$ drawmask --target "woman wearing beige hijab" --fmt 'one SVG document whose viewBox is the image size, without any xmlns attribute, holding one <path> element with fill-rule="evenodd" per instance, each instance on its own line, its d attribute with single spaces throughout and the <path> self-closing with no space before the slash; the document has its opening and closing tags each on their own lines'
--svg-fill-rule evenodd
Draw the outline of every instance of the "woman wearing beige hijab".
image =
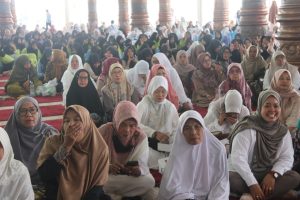
<svg viewBox="0 0 300 200">
<path fill-rule="evenodd" d="M 42 149 L 37 162 L 38 168 L 41 178 L 45 184 L 46 188 L 46 193 L 47 199 L 68 200 L 81 200 L 106 199 L 107 197 L 104 193 L 102 188 L 108 179 L 109 161 L 109 154 L 107 146 L 101 135 L 91 119 L 88 110 L 81 106 L 77 105 L 72 105 L 67 108 L 63 117 L 62 135 L 56 135 L 47 139 Z"/>
<path fill-rule="evenodd" d="M 284 69 L 279 69 L 279 70 L 275 72 L 273 79 L 272 77 L 271 85 L 271 89 L 276 91 L 280 95 L 282 103 L 281 108 L 282 106 L 282 109 L 280 117 L 280 121 L 288 126 L 289 129 L 291 133 L 295 133 L 296 129 L 297 120 L 300 118 L 300 95 L 298 91 L 294 89 L 293 85 L 292 84 L 292 78 L 291 74 L 288 70 Z"/>
</svg>

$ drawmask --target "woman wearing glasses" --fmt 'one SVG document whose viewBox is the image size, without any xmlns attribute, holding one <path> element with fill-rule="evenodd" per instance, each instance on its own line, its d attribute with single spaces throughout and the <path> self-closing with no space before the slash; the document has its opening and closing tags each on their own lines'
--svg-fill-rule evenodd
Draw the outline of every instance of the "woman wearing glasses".
<svg viewBox="0 0 300 200">
<path fill-rule="evenodd" d="M 85 69 L 81 69 L 76 72 L 71 84 L 71 85 L 66 97 L 66 105 L 67 107 L 71 105 L 80 105 L 84 107 L 90 112 L 91 116 L 97 127 L 98 127 L 103 124 L 104 120 L 104 114 L 105 114 L 99 97 L 97 91 L 87 70 Z"/>
<path fill-rule="evenodd" d="M 13 150 L 15 159 L 23 162 L 28 169 L 30 174 L 32 184 L 37 187 L 41 184 L 36 168 L 36 163 L 38 156 L 46 138 L 51 135 L 58 134 L 57 130 L 51 126 L 43 122 L 42 121 L 42 114 L 37 101 L 31 97 L 22 97 L 15 103 L 14 110 L 10 116 L 8 121 L 5 127 L 5 129 L 9 136 Z"/>
</svg>

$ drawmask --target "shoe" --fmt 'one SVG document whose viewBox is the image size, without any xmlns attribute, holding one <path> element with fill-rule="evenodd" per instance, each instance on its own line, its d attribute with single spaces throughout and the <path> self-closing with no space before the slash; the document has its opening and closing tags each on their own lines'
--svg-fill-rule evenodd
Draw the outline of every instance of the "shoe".
<svg viewBox="0 0 300 200">
<path fill-rule="evenodd" d="M 252 194 L 246 193 L 244 193 L 240 198 L 240 200 L 254 200 L 251 195 Z"/>
</svg>

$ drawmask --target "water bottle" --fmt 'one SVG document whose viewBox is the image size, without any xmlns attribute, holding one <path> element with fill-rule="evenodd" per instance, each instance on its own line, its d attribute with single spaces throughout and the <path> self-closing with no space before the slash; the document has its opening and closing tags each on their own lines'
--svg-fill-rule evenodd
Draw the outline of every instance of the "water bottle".
<svg viewBox="0 0 300 200">
<path fill-rule="evenodd" d="M 33 97 L 35 96 L 35 89 L 34 85 L 32 81 L 30 81 L 30 96 Z"/>
</svg>

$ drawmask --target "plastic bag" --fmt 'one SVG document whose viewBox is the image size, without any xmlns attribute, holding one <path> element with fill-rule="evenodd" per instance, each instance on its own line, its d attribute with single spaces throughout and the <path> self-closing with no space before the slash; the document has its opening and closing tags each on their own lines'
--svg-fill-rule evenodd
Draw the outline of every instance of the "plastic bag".
<svg viewBox="0 0 300 200">
<path fill-rule="evenodd" d="M 55 77 L 53 80 L 51 80 L 43 85 L 42 96 L 54 96 L 56 95 L 56 91 L 57 81 Z"/>
</svg>

